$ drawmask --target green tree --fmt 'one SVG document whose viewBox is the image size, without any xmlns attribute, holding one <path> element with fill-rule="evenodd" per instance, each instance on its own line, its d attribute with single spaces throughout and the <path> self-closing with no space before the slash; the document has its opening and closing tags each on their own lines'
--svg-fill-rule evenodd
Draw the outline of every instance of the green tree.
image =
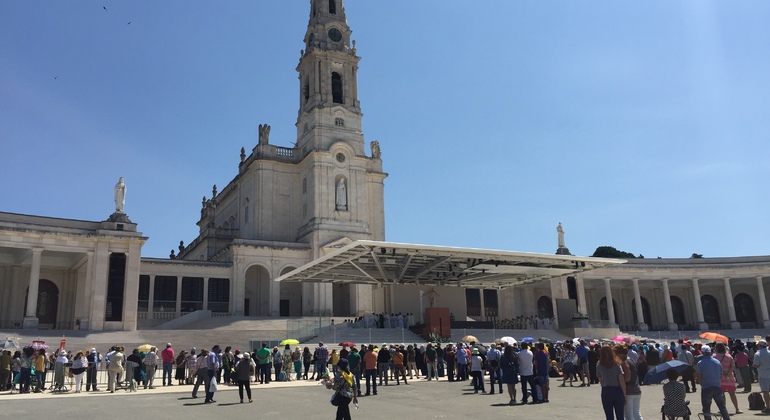
<svg viewBox="0 0 770 420">
<path fill-rule="evenodd" d="M 592 257 L 612 258 L 622 258 L 633 259 L 637 257 L 632 253 L 621 251 L 611 246 L 599 246 L 595 251 Z"/>
<path fill-rule="evenodd" d="M 699 259 L 703 258 L 703 254 L 701 254 L 693 253 L 691 257 L 689 258 L 695 259 Z"/>
</svg>

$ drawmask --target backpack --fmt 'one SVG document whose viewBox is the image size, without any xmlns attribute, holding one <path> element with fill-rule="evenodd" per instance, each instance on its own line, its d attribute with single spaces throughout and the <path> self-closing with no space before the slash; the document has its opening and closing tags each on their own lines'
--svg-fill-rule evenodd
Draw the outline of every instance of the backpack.
<svg viewBox="0 0 770 420">
<path fill-rule="evenodd" d="M 765 405 L 764 400 L 761 393 L 757 392 L 752 392 L 748 397 L 749 406 L 749 410 L 765 410 Z"/>
</svg>

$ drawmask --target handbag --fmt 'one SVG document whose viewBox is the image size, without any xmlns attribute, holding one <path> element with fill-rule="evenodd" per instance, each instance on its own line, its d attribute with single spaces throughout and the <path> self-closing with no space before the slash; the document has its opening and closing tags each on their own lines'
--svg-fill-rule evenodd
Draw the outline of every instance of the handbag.
<svg viewBox="0 0 770 420">
<path fill-rule="evenodd" d="M 338 392 L 335 392 L 332 396 L 330 400 L 330 401 L 333 406 L 337 406 L 341 405 L 343 396 Z"/>
<path fill-rule="evenodd" d="M 215 380 L 212 380 L 209 387 L 209 392 L 213 393 L 216 392 L 217 392 L 218 388 L 217 383 Z M 214 379 L 213 377 L 212 379 Z"/>
</svg>

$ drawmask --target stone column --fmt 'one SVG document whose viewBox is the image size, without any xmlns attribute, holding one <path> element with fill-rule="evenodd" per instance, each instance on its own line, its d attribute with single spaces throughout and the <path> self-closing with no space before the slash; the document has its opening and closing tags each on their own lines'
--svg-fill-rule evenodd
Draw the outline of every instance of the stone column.
<svg viewBox="0 0 770 420">
<path fill-rule="evenodd" d="M 699 329 L 705 331 L 709 329 L 708 325 L 705 321 L 699 287 L 699 278 L 693 278 L 692 281 L 694 297 L 696 308 L 697 320 L 699 325 Z"/>
<path fill-rule="evenodd" d="M 126 255 L 125 282 L 125 290 L 123 310 L 123 330 L 128 331 L 133 331 L 137 329 L 138 321 L 138 301 L 141 257 L 141 244 L 137 242 L 129 244 L 129 249 Z"/>
<path fill-rule="evenodd" d="M 741 327 L 739 322 L 737 322 L 735 310 L 733 297 L 731 289 L 730 281 L 730 277 L 726 277 L 722 280 L 724 281 L 725 295 L 727 303 L 729 318 L 732 329 L 740 329 Z"/>
<path fill-rule="evenodd" d="M 664 296 L 664 300 L 666 315 L 669 331 L 678 331 L 678 325 L 674 322 L 671 302 L 671 298 L 668 279 L 662 279 L 662 283 Z"/>
<path fill-rule="evenodd" d="M 643 307 L 642 305 L 639 287 L 639 279 L 636 278 L 632 279 L 635 299 L 635 308 L 637 316 L 638 325 L 639 331 L 646 331 L 649 329 L 647 324 L 644 321 Z"/>
<path fill-rule="evenodd" d="M 605 288 L 605 294 L 607 302 L 607 307 L 609 322 L 614 324 L 616 321 L 614 311 L 614 306 L 612 297 L 612 293 L 610 283 L 610 277 L 604 278 Z"/>
<path fill-rule="evenodd" d="M 27 307 L 23 325 L 23 329 L 37 329 L 39 321 L 36 315 L 37 307 L 41 262 L 43 248 L 32 248 L 32 260 L 30 272 L 30 276 L 27 299 Z"/>
<path fill-rule="evenodd" d="M 209 281 L 210 280 L 209 276 L 204 278 L 203 287 L 203 296 L 202 309 L 204 310 L 208 310 Z"/>
<path fill-rule="evenodd" d="M 762 314 L 763 324 L 765 328 L 770 328 L 770 317 L 768 314 L 768 307 L 765 293 L 763 283 L 763 276 L 756 276 L 758 292 L 758 298 L 760 302 L 761 314 Z"/>
<path fill-rule="evenodd" d="M 85 270 L 86 272 L 85 277 L 83 303 L 84 308 L 81 309 L 80 318 L 81 323 L 79 328 L 82 330 L 91 330 L 90 318 L 92 311 L 92 300 L 94 279 L 93 278 L 94 270 L 93 266 L 94 260 L 93 256 L 95 252 L 91 251 L 87 251 L 86 254 Z"/>
<path fill-rule="evenodd" d="M 175 313 L 175 317 L 177 317 L 181 316 L 181 310 L 182 288 L 182 280 L 183 282 L 182 276 L 177 276 L 177 280 L 176 285 L 177 283 Z"/>
<path fill-rule="evenodd" d="M 585 282 L 583 273 L 578 273 L 576 276 L 576 285 L 578 294 L 577 305 L 578 312 L 582 314 L 587 315 L 588 313 L 588 309 L 586 301 L 585 288 Z"/>
<path fill-rule="evenodd" d="M 94 263 L 93 290 L 91 309 L 91 330 L 104 330 L 106 311 L 107 284 L 108 282 L 110 257 L 109 244 L 106 242 L 97 242 L 94 253 Z"/>
<path fill-rule="evenodd" d="M 156 275 L 154 274 L 150 276 L 149 286 L 148 305 L 148 310 L 147 319 L 154 319 L 154 287 Z"/>
</svg>

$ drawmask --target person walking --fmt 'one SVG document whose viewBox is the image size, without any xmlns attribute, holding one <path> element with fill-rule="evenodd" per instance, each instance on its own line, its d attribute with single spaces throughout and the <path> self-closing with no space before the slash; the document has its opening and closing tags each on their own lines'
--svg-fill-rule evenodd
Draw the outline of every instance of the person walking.
<svg viewBox="0 0 770 420">
<path fill-rule="evenodd" d="M 727 351 L 726 345 L 722 343 L 716 343 L 716 354 L 712 357 L 718 360 L 722 367 L 721 387 L 723 392 L 727 392 L 735 408 L 736 412 L 735 414 L 739 414 L 744 413 L 739 409 L 736 394 L 736 382 L 734 374 L 735 366 L 733 358 Z"/>
<path fill-rule="evenodd" d="M 701 349 L 703 357 L 698 363 L 696 367 L 696 379 L 701 385 L 701 400 L 705 416 L 705 420 L 711 420 L 711 406 L 712 400 L 715 402 L 722 416 L 723 420 L 729 420 L 730 418 L 725 402 L 724 394 L 722 390 L 721 378 L 723 373 L 723 368 L 721 363 L 712 357 L 712 350 L 709 346 L 705 345 Z"/>
<path fill-rule="evenodd" d="M 623 370 L 619 359 L 610 346 L 603 346 L 600 350 L 600 358 L 597 367 L 597 373 L 600 383 L 602 389 L 601 394 L 601 399 L 606 419 L 611 420 L 615 419 L 620 420 L 624 420 L 624 408 L 626 396 L 625 379 Z"/>
<path fill-rule="evenodd" d="M 217 402 L 213 399 L 216 390 L 215 385 L 211 386 L 216 374 L 219 370 L 221 366 L 219 356 L 221 349 L 219 344 L 213 346 L 206 358 L 206 365 L 208 373 L 208 380 L 206 383 L 206 398 L 204 403 L 212 403 Z"/>
<path fill-rule="evenodd" d="M 238 360 L 235 366 L 235 377 L 238 384 L 238 388 L 240 400 L 240 404 L 244 402 L 243 390 L 246 389 L 246 391 L 249 403 L 253 403 L 250 385 L 250 378 L 255 372 L 256 365 L 253 362 L 249 353 L 245 352 L 240 360 Z"/>
<path fill-rule="evenodd" d="M 350 403 L 353 402 L 357 407 L 358 402 L 357 398 L 358 394 L 353 382 L 353 375 L 349 368 L 348 362 L 344 359 L 340 359 L 336 366 L 337 368 L 333 380 L 326 382 L 327 388 L 336 390 L 333 399 L 337 405 L 336 420 L 351 420 Z"/>
<path fill-rule="evenodd" d="M 197 398 L 197 393 L 199 386 L 203 383 L 206 390 L 206 381 L 208 377 L 207 360 L 208 351 L 206 349 L 202 349 L 200 353 L 197 357 L 194 367 L 195 374 L 194 375 L 195 381 L 194 386 L 192 392 L 192 398 Z"/>
</svg>

